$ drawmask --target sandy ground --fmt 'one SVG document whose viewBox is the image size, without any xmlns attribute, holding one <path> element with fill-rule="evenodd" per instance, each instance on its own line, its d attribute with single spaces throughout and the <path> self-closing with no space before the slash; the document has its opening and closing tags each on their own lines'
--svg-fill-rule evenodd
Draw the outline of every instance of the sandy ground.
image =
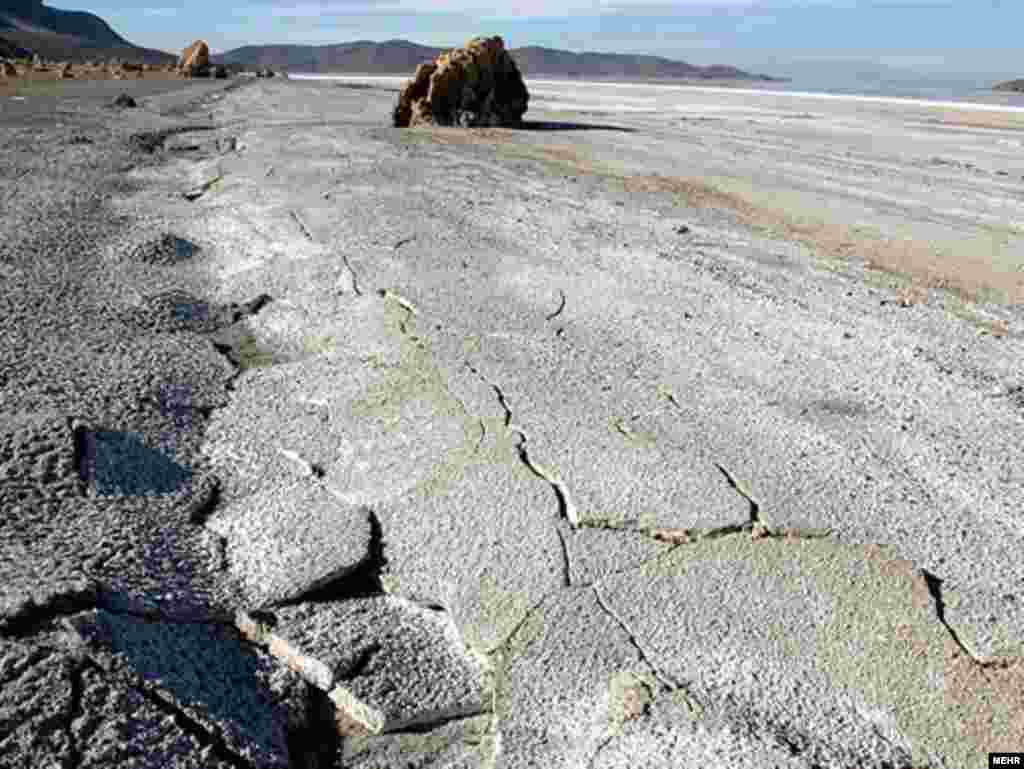
<svg viewBox="0 0 1024 769">
<path fill-rule="evenodd" d="M 0 672 L 11 735 L 0 746 L 21 765 L 123 763 L 145 744 L 150 764 L 325 768 L 422 766 L 581 767 L 967 767 L 1024 742 L 1024 607 L 1020 599 L 1024 452 L 1019 161 L 1015 112 L 785 96 L 561 87 L 539 84 L 522 130 L 391 129 L 393 86 L 258 81 L 237 89 L 145 94 L 140 109 L 113 113 L 98 99 L 4 100 L 4 274 L 2 398 L 3 504 L 14 525 L 1 541 Z"/>
<path fill-rule="evenodd" d="M 953 295 L 940 299 L 956 312 L 958 299 L 1017 305 L 1024 299 L 1024 215 L 1022 189 L 1024 166 L 1018 153 L 1024 139 L 1024 111 L 1019 108 L 876 98 L 789 94 L 718 88 L 593 84 L 584 89 L 556 81 L 538 81 L 531 89 L 531 119 L 557 119 L 571 115 L 641 131 L 646 141 L 638 142 L 626 132 L 574 132 L 571 141 L 553 141 L 550 134 L 528 138 L 510 132 L 438 132 L 438 141 L 517 145 L 513 152 L 530 152 L 571 172 L 599 173 L 635 190 L 643 189 L 677 195 L 694 205 L 731 210 L 757 232 L 807 244 L 827 263 L 852 263 L 866 269 L 865 280 L 906 289 L 921 302 L 927 289 L 950 288 Z M 351 78 L 342 81 L 397 88 L 401 78 Z"/>
</svg>

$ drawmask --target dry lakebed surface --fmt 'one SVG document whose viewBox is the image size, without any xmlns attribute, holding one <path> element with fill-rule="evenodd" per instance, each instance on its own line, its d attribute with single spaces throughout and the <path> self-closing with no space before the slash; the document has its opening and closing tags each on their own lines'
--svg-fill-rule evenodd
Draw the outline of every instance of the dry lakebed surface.
<svg viewBox="0 0 1024 769">
<path fill-rule="evenodd" d="M 0 766 L 258 769 L 718 769 L 982 769 L 990 751 L 1024 751 L 1024 112 L 1008 108 L 674 87 L 529 81 L 532 102 L 522 129 L 392 129 L 389 118 L 401 78 L 80 84 L 2 96 L 0 107 Z M 136 110 L 108 106 L 121 89 L 138 99 Z"/>
</svg>

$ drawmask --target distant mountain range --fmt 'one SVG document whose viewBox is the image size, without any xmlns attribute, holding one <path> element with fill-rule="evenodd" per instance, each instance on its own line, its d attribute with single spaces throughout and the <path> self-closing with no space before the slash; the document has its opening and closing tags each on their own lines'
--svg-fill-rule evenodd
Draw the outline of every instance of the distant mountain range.
<svg viewBox="0 0 1024 769">
<path fill-rule="evenodd" d="M 43 5 L 42 0 L 0 0 L 0 57 L 19 57 L 37 53 L 47 60 L 76 61 L 117 58 L 163 64 L 176 60 L 176 54 L 135 46 L 119 35 L 101 17 L 85 12 L 60 10 Z M 435 58 L 448 49 L 421 45 L 403 40 L 363 41 L 329 45 L 261 45 L 240 47 L 213 57 L 214 62 L 240 68 L 266 67 L 311 73 L 412 74 L 418 64 Z M 727 65 L 700 66 L 661 57 L 629 54 L 579 53 L 533 46 L 510 50 L 524 75 L 534 77 L 543 76 L 630 79 L 723 79 L 771 81 L 781 79 L 746 72 Z"/>
<path fill-rule="evenodd" d="M 1024 92 L 1024 79 L 1017 79 L 999 83 L 993 86 L 993 90 L 1001 91 Z"/>
<path fill-rule="evenodd" d="M 157 64 L 175 61 L 177 57 L 165 52 L 136 46 L 120 36 L 100 17 L 87 12 L 58 10 L 44 5 L 41 0 L 0 0 L 0 57 L 17 57 L 36 52 L 45 59 L 77 62 L 86 60 L 118 58 Z"/>
<path fill-rule="evenodd" d="M 260 45 L 240 47 L 211 58 L 216 62 L 247 68 L 266 67 L 306 73 L 412 74 L 419 63 L 433 59 L 449 49 L 425 46 L 403 40 L 390 40 L 385 42 L 363 41 L 319 46 L 297 45 Z M 525 77 L 552 76 L 589 78 L 684 79 L 727 79 L 773 81 L 783 79 L 748 73 L 731 66 L 717 65 L 703 67 L 661 57 L 628 54 L 582 53 L 532 46 L 509 50 Z"/>
</svg>

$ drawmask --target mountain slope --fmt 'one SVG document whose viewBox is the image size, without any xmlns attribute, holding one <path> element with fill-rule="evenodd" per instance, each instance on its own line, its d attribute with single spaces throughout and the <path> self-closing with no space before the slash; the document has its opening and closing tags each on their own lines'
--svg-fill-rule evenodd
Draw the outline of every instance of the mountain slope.
<svg viewBox="0 0 1024 769">
<path fill-rule="evenodd" d="M 1017 79 L 999 83 L 993 86 L 993 90 L 999 91 L 1024 92 L 1024 79 Z"/>
<path fill-rule="evenodd" d="M 698 66 L 682 61 L 647 55 L 584 52 L 579 54 L 567 51 L 534 46 L 529 46 L 511 50 L 522 72 L 532 75 L 552 74 L 573 76 L 645 78 L 677 78 L 774 80 L 769 76 L 748 73 L 727 65 Z"/>
<path fill-rule="evenodd" d="M 171 54 L 135 46 L 116 33 L 107 22 L 94 14 L 78 11 L 66 11 L 45 6 L 41 0 L 0 0 L 0 50 L 18 48 L 29 49 L 47 59 L 78 61 L 89 59 L 107 59 L 116 57 L 129 60 L 163 63 L 175 59 Z"/>
<path fill-rule="evenodd" d="M 447 49 L 425 46 L 402 40 L 390 40 L 383 42 L 363 41 L 321 46 L 287 45 L 256 45 L 234 49 L 214 58 L 218 62 L 248 67 L 266 66 L 310 73 L 347 72 L 366 74 L 411 74 L 419 63 L 432 59 Z M 561 50 L 531 46 L 509 51 L 526 76 L 610 77 L 621 78 L 716 78 L 758 80 L 774 80 L 768 76 L 752 74 L 724 65 L 702 67 L 660 57 L 626 54 L 585 53 L 579 54 Z"/>
</svg>

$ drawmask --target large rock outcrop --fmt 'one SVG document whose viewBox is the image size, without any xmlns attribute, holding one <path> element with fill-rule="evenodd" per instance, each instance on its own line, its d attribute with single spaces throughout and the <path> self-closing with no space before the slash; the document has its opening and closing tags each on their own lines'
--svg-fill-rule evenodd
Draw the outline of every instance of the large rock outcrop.
<svg viewBox="0 0 1024 769">
<path fill-rule="evenodd" d="M 492 126 L 518 126 L 527 108 L 529 96 L 518 67 L 506 49 L 500 35 L 488 38 L 474 38 L 461 48 L 456 48 L 440 56 L 433 62 L 426 62 L 418 66 L 414 77 L 402 90 L 393 114 L 393 122 L 396 127 L 423 125 Z"/>
<path fill-rule="evenodd" d="M 201 77 L 209 75 L 210 65 L 210 54 L 208 44 L 202 40 L 196 40 L 192 45 L 184 49 L 178 63 L 178 70 L 187 77 Z"/>
</svg>

